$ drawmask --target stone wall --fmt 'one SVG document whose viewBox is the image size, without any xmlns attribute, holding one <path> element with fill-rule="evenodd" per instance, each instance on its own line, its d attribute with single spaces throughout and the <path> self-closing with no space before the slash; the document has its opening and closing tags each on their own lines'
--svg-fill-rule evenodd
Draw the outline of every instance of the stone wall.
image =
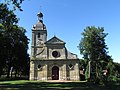
<svg viewBox="0 0 120 90">
<path fill-rule="evenodd" d="M 52 60 L 31 60 L 30 65 L 30 80 L 52 80 L 52 69 L 55 65 L 56 66 L 59 68 L 59 80 L 73 80 L 71 81 L 76 80 L 80 80 L 79 69 L 79 61 L 78 59 L 72 60 L 68 60 L 70 59 L 66 60 L 66 59 L 54 60 L 50 59 Z"/>
</svg>

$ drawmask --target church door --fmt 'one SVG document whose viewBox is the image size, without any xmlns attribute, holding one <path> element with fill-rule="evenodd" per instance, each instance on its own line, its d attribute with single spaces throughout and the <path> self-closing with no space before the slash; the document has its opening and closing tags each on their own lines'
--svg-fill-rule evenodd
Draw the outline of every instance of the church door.
<svg viewBox="0 0 120 90">
<path fill-rule="evenodd" d="M 52 69 L 52 80 L 59 80 L 59 68 L 56 66 L 55 65 Z"/>
</svg>

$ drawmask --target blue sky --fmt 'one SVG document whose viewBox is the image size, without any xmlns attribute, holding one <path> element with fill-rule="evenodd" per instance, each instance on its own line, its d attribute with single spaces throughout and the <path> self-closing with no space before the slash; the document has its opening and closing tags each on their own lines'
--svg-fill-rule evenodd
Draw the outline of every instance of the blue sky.
<svg viewBox="0 0 120 90">
<path fill-rule="evenodd" d="M 16 13 L 20 19 L 19 24 L 19 25 L 24 27 L 27 31 L 26 35 L 31 39 L 31 31 L 32 25 L 36 24 L 37 22 L 37 13 L 41 11 L 44 15 L 44 24 L 46 25 L 48 34 L 48 39 L 52 38 L 55 35 L 61 39 L 66 42 L 66 46 L 69 51 L 74 53 L 77 54 L 79 58 L 83 57 L 81 56 L 77 47 L 78 46 L 82 36 L 81 34 L 86 27 L 89 26 L 104 27 L 105 31 L 105 33 L 108 33 L 108 35 L 106 39 L 106 43 L 108 47 L 109 55 L 113 58 L 115 62 L 119 62 L 120 64 L 120 53 L 119 55 L 120 49 L 120 5 L 120 0 L 25 0 L 22 5 L 23 12 L 21 12 L 17 11 Z M 30 40 L 29 49 L 29 54 L 30 52 L 30 48 L 31 42 Z"/>
</svg>

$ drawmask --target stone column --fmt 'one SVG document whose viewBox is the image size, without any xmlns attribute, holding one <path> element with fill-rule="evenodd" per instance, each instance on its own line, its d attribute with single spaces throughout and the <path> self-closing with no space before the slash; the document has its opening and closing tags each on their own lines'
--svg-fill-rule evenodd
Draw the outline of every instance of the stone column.
<svg viewBox="0 0 120 90">
<path fill-rule="evenodd" d="M 40 76 L 42 81 L 43 80 L 47 80 L 47 78 L 48 74 L 46 73 L 48 73 L 47 68 L 47 66 L 49 65 L 45 64 L 44 65 L 40 74 L 42 74 Z"/>
<path fill-rule="evenodd" d="M 35 46 L 34 40 L 35 38 L 35 34 L 36 33 L 32 32 L 32 46 Z"/>
<path fill-rule="evenodd" d="M 47 73 L 48 73 L 47 69 L 48 65 L 46 64 L 45 63 L 44 72 L 44 76 L 43 76 L 45 81 L 46 79 L 47 81 Z"/>
<path fill-rule="evenodd" d="M 67 80 L 66 76 L 67 78 L 66 73 L 67 68 L 66 70 L 66 64 L 64 64 L 63 67 L 63 80 Z"/>
<path fill-rule="evenodd" d="M 30 74 L 29 78 L 30 80 L 34 80 L 34 62 L 32 61 L 30 61 Z"/>
<path fill-rule="evenodd" d="M 36 47 L 35 49 L 36 43 L 36 36 L 35 32 L 32 32 L 32 39 L 31 52 L 31 56 L 34 56 L 36 53 Z"/>
<path fill-rule="evenodd" d="M 77 62 L 76 64 L 76 69 L 75 67 L 76 72 L 76 76 L 75 80 L 80 80 L 79 68 L 79 64 Z"/>
</svg>

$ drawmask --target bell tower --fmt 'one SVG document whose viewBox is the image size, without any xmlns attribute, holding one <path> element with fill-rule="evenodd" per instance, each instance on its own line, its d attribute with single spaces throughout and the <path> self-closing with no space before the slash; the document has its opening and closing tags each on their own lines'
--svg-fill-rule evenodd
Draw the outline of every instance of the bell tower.
<svg viewBox="0 0 120 90">
<path fill-rule="evenodd" d="M 47 40 L 47 32 L 46 27 L 43 22 L 43 15 L 41 12 L 37 14 L 38 20 L 38 21 L 34 26 L 33 24 L 32 33 L 32 41 L 31 52 L 31 56 L 34 57 L 35 57 L 37 53 L 37 49 L 42 48 L 43 48 L 44 44 Z"/>
</svg>

